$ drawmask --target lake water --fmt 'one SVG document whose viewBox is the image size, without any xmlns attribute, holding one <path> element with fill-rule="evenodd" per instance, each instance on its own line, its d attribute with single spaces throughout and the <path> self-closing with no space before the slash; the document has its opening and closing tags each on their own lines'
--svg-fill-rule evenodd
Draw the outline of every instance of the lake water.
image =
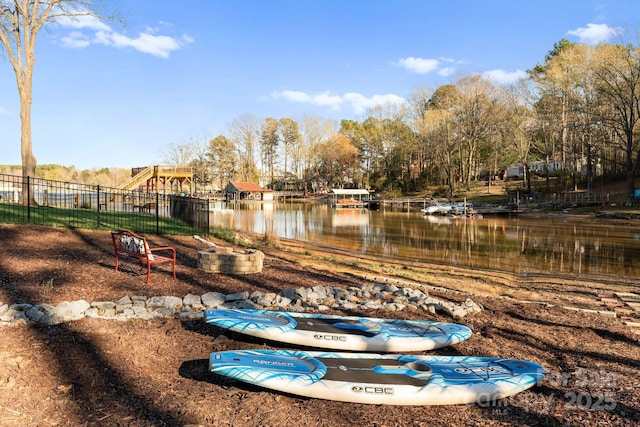
<svg viewBox="0 0 640 427">
<path fill-rule="evenodd" d="M 418 212 L 351 210 L 337 210 L 325 204 L 296 203 L 237 203 L 229 205 L 218 204 L 211 213 L 211 225 L 272 236 L 309 241 L 373 255 L 418 261 L 426 261 L 455 266 L 497 270 L 519 274 L 536 273 L 600 274 L 633 277 L 640 277 L 640 227 L 625 226 L 561 215 L 538 218 L 511 217 L 457 218 L 426 216 Z"/>
</svg>

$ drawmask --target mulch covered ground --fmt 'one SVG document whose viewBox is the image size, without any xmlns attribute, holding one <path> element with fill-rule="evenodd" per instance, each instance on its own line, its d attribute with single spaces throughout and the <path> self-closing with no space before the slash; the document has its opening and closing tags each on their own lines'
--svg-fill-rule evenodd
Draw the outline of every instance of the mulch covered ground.
<svg viewBox="0 0 640 427">
<path fill-rule="evenodd" d="M 394 426 L 419 425 L 637 425 L 640 421 L 640 350 L 637 335 L 618 318 L 501 298 L 506 294 L 530 300 L 545 291 L 543 280 L 524 286 L 508 282 L 504 275 L 478 274 L 451 276 L 452 270 L 421 272 L 425 284 L 468 292 L 485 309 L 460 321 L 475 330 L 472 338 L 454 347 L 440 350 L 433 354 L 510 357 L 531 360 L 544 366 L 549 373 L 541 385 L 492 405 L 427 406 L 423 407 L 374 406 L 301 398 L 256 388 L 207 373 L 207 358 L 210 352 L 230 349 L 277 348 L 274 344 L 229 334 L 198 321 L 182 321 L 170 318 L 152 320 L 118 321 L 88 319 L 52 326 L 2 327 L 0 333 L 0 425 L 41 426 L 57 425 L 134 426 L 228 425 L 241 426 L 321 425 Z M 149 286 L 145 284 L 146 275 L 132 267 L 116 273 L 109 232 L 0 224 L 0 304 L 27 303 L 34 304 L 76 300 L 101 301 L 136 295 L 157 296 L 249 291 L 277 292 L 282 289 L 316 285 L 349 286 L 361 284 L 365 279 L 355 273 L 316 260 L 308 244 L 302 252 L 269 247 L 263 273 L 243 276 L 212 274 L 196 270 L 196 257 L 203 244 L 188 236 L 147 236 L 154 246 L 174 245 L 178 252 L 178 279 L 175 283 L 164 266 L 154 269 Z M 569 300 L 597 302 L 597 293 L 634 290 L 634 285 L 609 279 L 585 287 L 554 280 L 553 295 Z M 392 315 L 410 319 L 452 320 L 443 315 L 409 310 Z M 469 297 L 433 288 L 431 296 L 460 301 Z M 362 312 L 370 316 L 391 317 L 390 312 Z M 349 264 L 352 271 L 357 269 L 353 255 Z"/>
</svg>

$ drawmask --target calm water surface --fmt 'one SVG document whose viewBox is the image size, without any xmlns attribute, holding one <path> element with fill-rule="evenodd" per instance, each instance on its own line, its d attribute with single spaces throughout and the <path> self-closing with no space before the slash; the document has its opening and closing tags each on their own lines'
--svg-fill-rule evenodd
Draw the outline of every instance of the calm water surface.
<svg viewBox="0 0 640 427">
<path fill-rule="evenodd" d="M 436 217 L 426 216 L 418 212 L 351 210 L 337 210 L 323 204 L 291 203 L 237 203 L 233 205 L 217 205 L 211 213 L 211 224 L 254 233 L 315 242 L 374 255 L 419 261 L 437 262 L 448 265 L 500 270 L 519 274 L 541 272 L 550 273 L 588 274 L 593 273 L 633 277 L 640 277 L 640 227 L 620 226 L 570 217 L 522 218 L 485 217 L 477 219 Z"/>
</svg>

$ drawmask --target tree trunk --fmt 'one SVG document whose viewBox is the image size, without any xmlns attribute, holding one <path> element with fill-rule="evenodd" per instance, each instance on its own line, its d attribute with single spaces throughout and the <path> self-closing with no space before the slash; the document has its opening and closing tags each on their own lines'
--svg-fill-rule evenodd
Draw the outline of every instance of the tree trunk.
<svg viewBox="0 0 640 427">
<path fill-rule="evenodd" d="M 593 163 L 592 154 L 591 143 L 590 141 L 586 144 L 587 170 L 586 172 L 587 176 L 587 195 L 591 195 L 593 191 L 593 168 L 592 161 Z"/>
<path fill-rule="evenodd" d="M 633 157 L 633 153 L 627 150 L 626 161 L 626 170 L 627 192 L 627 198 L 626 205 L 630 207 L 633 203 L 635 194 L 634 178 Z M 630 145 L 627 146 L 630 147 Z"/>
<path fill-rule="evenodd" d="M 567 102 L 565 93 L 563 91 L 562 98 L 561 125 L 561 155 L 562 173 L 557 176 L 560 180 L 560 185 L 563 190 L 566 189 L 566 181 L 567 159 L 567 147 L 568 141 L 567 106 Z"/>
<path fill-rule="evenodd" d="M 634 181 L 635 175 L 636 165 L 634 161 L 633 142 L 633 129 L 631 128 L 626 131 L 626 166 L 627 188 L 627 199 L 626 206 L 632 206 L 634 202 L 635 196 L 635 188 Z"/>
<path fill-rule="evenodd" d="M 22 192 L 20 198 L 20 203 L 25 204 L 36 205 L 33 189 L 33 183 L 32 179 L 36 174 L 36 159 L 33 154 L 32 145 L 31 113 L 32 99 L 32 81 L 30 72 L 25 72 L 21 87 L 18 88 L 20 95 L 21 144 L 22 175 L 23 179 Z M 32 178 L 27 181 L 27 177 Z M 29 183 L 31 183 L 31 188 L 29 188 Z"/>
</svg>

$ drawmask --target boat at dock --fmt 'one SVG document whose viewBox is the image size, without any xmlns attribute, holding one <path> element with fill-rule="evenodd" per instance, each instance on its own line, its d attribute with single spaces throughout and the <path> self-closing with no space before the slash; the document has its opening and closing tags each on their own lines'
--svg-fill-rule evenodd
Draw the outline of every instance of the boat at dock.
<svg viewBox="0 0 640 427">
<path fill-rule="evenodd" d="M 453 208 L 453 207 L 450 203 L 435 201 L 432 202 L 426 207 L 420 210 L 426 215 L 445 215 L 449 213 Z"/>
</svg>

